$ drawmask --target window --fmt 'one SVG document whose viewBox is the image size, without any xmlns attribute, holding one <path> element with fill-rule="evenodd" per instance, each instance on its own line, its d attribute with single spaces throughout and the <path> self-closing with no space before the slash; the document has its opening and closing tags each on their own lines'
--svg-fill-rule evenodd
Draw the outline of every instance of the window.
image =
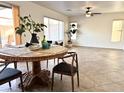
<svg viewBox="0 0 124 93">
<path fill-rule="evenodd" d="M 47 28 L 44 28 L 44 35 L 45 35 L 47 40 L 58 41 L 62 40 L 63 42 L 64 36 L 64 22 L 57 20 L 46 17 L 44 17 L 44 24 L 47 25 Z"/>
<path fill-rule="evenodd" d="M 3 48 L 5 44 L 9 44 L 14 45 L 15 43 L 15 35 L 13 23 L 12 9 L 11 8 L 7 8 L 3 7 L 0 6 L 1 7 L 0 14 L 0 43 L 2 46 Z"/>
<path fill-rule="evenodd" d="M 113 42 L 117 42 L 121 41 L 122 32 L 123 28 L 123 20 L 115 20 L 114 22 L 113 20 L 112 29 L 112 34 L 111 41 Z"/>
</svg>

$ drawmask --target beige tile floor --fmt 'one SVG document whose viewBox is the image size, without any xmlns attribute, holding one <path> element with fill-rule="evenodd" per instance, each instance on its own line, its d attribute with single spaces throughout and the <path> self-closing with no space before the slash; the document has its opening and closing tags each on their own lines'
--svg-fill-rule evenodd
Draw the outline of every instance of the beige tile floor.
<svg viewBox="0 0 124 93">
<path fill-rule="evenodd" d="M 80 86 L 78 89 L 77 84 L 76 75 L 75 78 L 75 91 L 88 92 L 107 92 L 105 91 L 112 92 L 118 92 L 123 91 L 124 93 L 124 51 L 120 50 L 105 49 L 95 48 L 79 47 L 75 47 L 70 50 L 71 51 L 75 51 L 78 53 L 79 63 L 80 81 Z M 54 90 L 56 93 L 57 91 L 62 92 L 67 91 L 67 92 L 71 91 L 71 78 L 67 76 L 64 76 L 62 82 L 60 79 L 60 75 L 56 75 L 55 77 L 55 81 Z M 18 81 L 20 80 L 15 80 L 13 81 L 12 82 L 12 89 L 9 88 L 8 83 L 5 84 L 0 86 L 0 91 L 9 92 L 21 91 L 18 87 Z M 32 89 L 26 91 L 39 92 L 50 92 L 50 87 L 45 87 L 37 86 Z M 26 72 L 26 64 L 24 63 L 18 63 L 18 69 L 19 69 L 24 72 Z M 54 65 L 53 60 L 50 60 L 49 63 L 49 70 L 51 71 Z M 42 69 L 46 69 L 46 62 L 44 61 L 45 62 L 41 62 L 41 65 Z M 31 69 L 31 63 L 29 63 L 30 71 Z M 12 67 L 13 65 L 14 64 L 9 65 Z"/>
</svg>

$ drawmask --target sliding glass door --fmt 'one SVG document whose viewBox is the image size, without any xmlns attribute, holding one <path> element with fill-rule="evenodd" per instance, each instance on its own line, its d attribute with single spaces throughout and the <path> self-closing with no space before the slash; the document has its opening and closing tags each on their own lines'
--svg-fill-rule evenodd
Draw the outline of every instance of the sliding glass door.
<svg viewBox="0 0 124 93">
<path fill-rule="evenodd" d="M 64 39 L 64 22 L 57 20 L 46 17 L 44 17 L 44 24 L 47 25 L 47 28 L 44 29 L 44 35 L 46 36 L 47 40 L 57 41 L 61 41 L 59 40 L 63 41 Z"/>
<path fill-rule="evenodd" d="M 13 22 L 12 9 L 10 8 L 8 8 L 0 6 L 0 43 L 1 47 L 4 47 L 6 44 L 15 45 L 15 35 Z"/>
</svg>

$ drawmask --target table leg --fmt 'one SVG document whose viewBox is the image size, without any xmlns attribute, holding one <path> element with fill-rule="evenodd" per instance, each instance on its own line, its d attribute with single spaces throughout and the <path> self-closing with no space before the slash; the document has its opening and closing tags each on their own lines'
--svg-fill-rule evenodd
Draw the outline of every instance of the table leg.
<svg viewBox="0 0 124 93">
<path fill-rule="evenodd" d="M 46 70 L 41 70 L 40 62 L 38 61 L 34 61 L 36 62 L 32 62 L 32 72 L 29 72 L 25 74 L 24 87 L 26 89 L 30 88 L 35 85 L 49 86 L 51 84 L 50 81 L 50 76 L 49 78 L 50 74 L 50 71 Z"/>
</svg>

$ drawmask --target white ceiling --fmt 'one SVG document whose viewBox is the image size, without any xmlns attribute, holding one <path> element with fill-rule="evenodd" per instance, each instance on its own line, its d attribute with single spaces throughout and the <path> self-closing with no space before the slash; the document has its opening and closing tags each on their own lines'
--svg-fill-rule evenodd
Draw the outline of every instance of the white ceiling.
<svg viewBox="0 0 124 93">
<path fill-rule="evenodd" d="M 90 10 L 93 12 L 108 13 L 124 12 L 124 1 L 33 1 L 33 3 L 43 6 L 58 12 L 69 16 L 81 15 L 85 13 L 86 10 L 85 7 L 90 6 L 94 7 Z M 66 10 L 71 9 L 71 11 L 68 11 Z"/>
</svg>

